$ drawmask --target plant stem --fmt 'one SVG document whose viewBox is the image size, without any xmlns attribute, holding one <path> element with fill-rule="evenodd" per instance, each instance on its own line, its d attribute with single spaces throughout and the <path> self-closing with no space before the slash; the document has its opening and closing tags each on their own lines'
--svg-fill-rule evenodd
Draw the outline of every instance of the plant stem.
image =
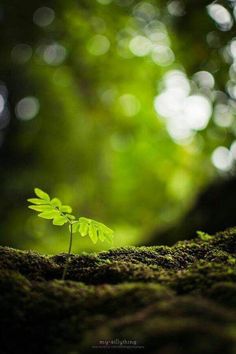
<svg viewBox="0 0 236 354">
<path fill-rule="evenodd" d="M 73 238 L 72 230 L 72 223 L 70 223 L 70 236 L 69 247 L 66 260 L 65 266 L 63 271 L 62 280 L 65 280 L 65 278 L 67 271 L 70 260 L 71 253 L 72 243 L 72 236 Z"/>
</svg>

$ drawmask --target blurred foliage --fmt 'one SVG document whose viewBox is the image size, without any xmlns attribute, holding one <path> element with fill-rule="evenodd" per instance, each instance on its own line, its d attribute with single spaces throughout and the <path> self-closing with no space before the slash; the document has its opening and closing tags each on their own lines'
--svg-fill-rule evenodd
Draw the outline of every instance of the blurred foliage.
<svg viewBox="0 0 236 354">
<path fill-rule="evenodd" d="M 0 40 L 1 44 L 0 65 L 0 154 L 1 192 L 0 221 L 1 243 L 22 248 L 32 248 L 47 252 L 60 252 L 67 243 L 61 230 L 55 232 L 49 224 L 43 223 L 26 210 L 26 200 L 35 186 L 39 186 L 71 205 L 76 213 L 100 220 L 116 230 L 115 245 L 145 243 L 147 235 L 157 226 L 160 230 L 179 219 L 192 203 L 200 189 L 218 174 L 232 174 L 234 167 L 236 125 L 235 121 L 236 75 L 236 53 L 234 1 L 213 2 L 203 1 L 169 1 L 99 0 L 83 1 L 67 0 L 22 2 L 2 0 L 0 7 Z M 75 250 L 90 250 L 92 245 L 78 239 L 75 243 Z M 105 248 L 100 244 L 96 249 Z"/>
</svg>

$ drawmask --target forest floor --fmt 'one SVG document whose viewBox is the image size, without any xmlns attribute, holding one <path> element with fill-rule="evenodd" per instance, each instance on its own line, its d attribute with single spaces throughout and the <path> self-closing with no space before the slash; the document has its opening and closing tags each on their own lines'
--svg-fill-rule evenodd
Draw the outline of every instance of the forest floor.
<svg viewBox="0 0 236 354">
<path fill-rule="evenodd" d="M 123 352 L 170 354 L 236 354 L 236 229 L 231 229 L 212 236 L 201 234 L 196 239 L 178 242 L 175 246 L 135 247 L 120 248 L 96 254 L 72 255 L 66 281 L 60 280 L 67 255 L 45 256 L 33 252 L 22 251 L 0 246 L 0 353 L 5 354 L 21 353 L 28 354 L 63 354 Z"/>
</svg>

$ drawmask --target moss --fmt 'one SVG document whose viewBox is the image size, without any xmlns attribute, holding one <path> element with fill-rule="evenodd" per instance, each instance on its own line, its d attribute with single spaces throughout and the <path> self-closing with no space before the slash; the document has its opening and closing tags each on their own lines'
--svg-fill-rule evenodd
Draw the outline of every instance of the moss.
<svg viewBox="0 0 236 354">
<path fill-rule="evenodd" d="M 188 241 L 182 241 L 171 247 L 164 246 L 146 247 L 131 247 L 116 249 L 96 254 L 72 255 L 66 282 L 60 280 L 66 258 L 64 254 L 51 257 L 29 252 L 0 247 L 0 337 L 2 353 L 46 353 L 57 354 L 88 353 L 98 350 L 92 347 L 107 345 L 108 340 L 132 340 L 144 353 L 176 354 L 223 353 L 236 354 L 236 229 L 231 229 L 206 239 L 201 237 Z"/>
</svg>

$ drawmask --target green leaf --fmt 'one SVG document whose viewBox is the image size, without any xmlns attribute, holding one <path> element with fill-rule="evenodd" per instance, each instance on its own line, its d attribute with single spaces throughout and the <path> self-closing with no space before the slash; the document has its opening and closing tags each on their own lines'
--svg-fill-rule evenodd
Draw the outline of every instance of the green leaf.
<svg viewBox="0 0 236 354">
<path fill-rule="evenodd" d="M 106 241 L 111 242 L 113 238 L 113 230 L 112 230 L 105 225 L 101 223 L 94 220 L 83 217 L 80 217 L 78 221 L 72 226 L 73 230 L 73 234 L 74 233 L 79 231 L 82 237 L 89 235 L 89 236 L 94 243 L 96 243 L 98 239 L 103 242 Z"/>
<path fill-rule="evenodd" d="M 103 234 L 106 241 L 110 243 L 113 241 L 113 234 L 114 234 L 112 230 L 112 233 L 105 233 Z"/>
<path fill-rule="evenodd" d="M 89 236 L 93 243 L 97 243 L 98 240 L 102 241 L 107 241 L 111 242 L 113 237 L 113 231 L 105 225 L 101 223 L 91 219 L 83 217 L 80 217 L 79 220 L 75 220 L 75 216 L 71 215 L 72 209 L 69 205 L 62 205 L 61 201 L 57 198 L 50 199 L 49 195 L 40 189 L 35 187 L 35 194 L 40 198 L 31 198 L 27 200 L 33 205 L 28 205 L 30 209 L 40 212 L 38 215 L 39 217 L 47 219 L 52 219 L 54 225 L 61 226 L 69 222 L 69 230 L 72 224 L 72 233 L 79 232 L 82 237 Z"/>
<path fill-rule="evenodd" d="M 80 226 L 80 222 L 78 221 L 74 222 L 73 221 L 72 228 L 72 233 L 74 233 L 78 232 L 78 230 Z"/>
<path fill-rule="evenodd" d="M 91 222 L 89 226 L 89 233 L 88 231 L 89 236 L 94 244 L 96 244 L 98 239 L 97 234 L 97 230 L 93 222 Z"/>
<path fill-rule="evenodd" d="M 86 236 L 88 233 L 89 227 L 91 220 L 83 217 L 82 217 L 80 219 L 79 217 L 80 228 L 79 226 L 79 231 L 82 237 Z"/>
<path fill-rule="evenodd" d="M 97 231 L 98 235 L 98 239 L 102 242 L 106 241 L 105 240 L 105 237 L 102 231 L 100 230 L 102 229 L 98 229 Z"/>
<path fill-rule="evenodd" d="M 35 188 L 34 191 L 36 195 L 37 196 L 41 199 L 45 200 L 46 201 L 50 201 L 50 199 L 49 195 L 45 192 L 38 188 Z"/>
<path fill-rule="evenodd" d="M 113 238 L 113 234 L 114 234 L 113 230 L 109 228 L 105 225 L 99 222 L 95 222 L 98 232 L 98 236 L 99 240 L 103 242 L 104 241 L 112 242 Z"/>
<path fill-rule="evenodd" d="M 54 209 L 49 205 L 31 205 L 27 207 L 29 208 L 36 211 L 43 212 L 53 211 Z"/>
<path fill-rule="evenodd" d="M 31 199 L 27 199 L 27 201 L 33 204 L 40 205 L 42 204 L 47 205 L 50 203 L 46 201 L 41 199 L 35 198 L 29 198 Z"/>
<path fill-rule="evenodd" d="M 70 206 L 66 205 L 62 205 L 60 209 L 62 212 L 67 213 L 71 213 L 72 212 L 72 208 Z"/>
<path fill-rule="evenodd" d="M 113 232 L 114 233 L 112 229 L 108 228 L 107 226 L 102 223 L 97 223 L 99 224 L 99 228 L 101 228 L 103 232 L 103 233 L 108 234 L 112 234 L 113 236 Z"/>
<path fill-rule="evenodd" d="M 52 206 L 60 208 L 62 204 L 60 200 L 57 198 L 53 198 L 51 201 Z"/>
<path fill-rule="evenodd" d="M 59 212 L 55 210 L 51 210 L 53 211 L 46 211 L 39 214 L 38 216 L 46 219 L 54 219 L 56 217 L 60 216 Z"/>
<path fill-rule="evenodd" d="M 81 223 L 85 222 L 90 223 L 91 219 L 84 217 L 80 217 L 79 220 Z"/>
<path fill-rule="evenodd" d="M 65 214 L 66 217 L 71 220 L 75 220 L 75 216 L 70 214 Z"/>
<path fill-rule="evenodd" d="M 59 226 L 61 226 L 68 222 L 68 221 L 65 217 L 61 216 L 58 216 L 53 219 L 53 224 Z"/>
</svg>

